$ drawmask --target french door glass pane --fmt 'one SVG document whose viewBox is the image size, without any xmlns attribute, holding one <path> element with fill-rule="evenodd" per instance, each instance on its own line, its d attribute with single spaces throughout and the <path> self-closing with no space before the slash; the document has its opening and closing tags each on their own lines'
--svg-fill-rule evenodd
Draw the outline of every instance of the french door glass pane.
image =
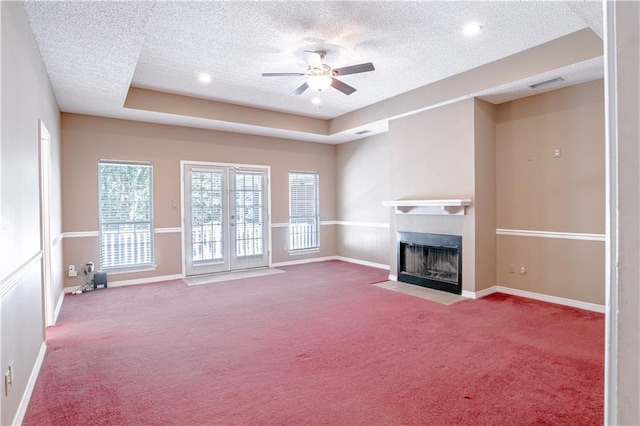
<svg viewBox="0 0 640 426">
<path fill-rule="evenodd" d="M 223 172 L 216 171 L 212 172 L 191 171 L 191 194 L 192 198 L 191 205 L 192 259 L 195 262 L 217 261 L 223 259 L 223 212 L 222 208 L 223 186 Z"/>
<path fill-rule="evenodd" d="M 235 204 L 236 256 L 239 257 L 263 255 L 264 251 L 263 242 L 263 219 L 264 196 L 263 189 L 264 185 L 263 178 L 263 174 L 246 172 L 235 172 Z"/>
</svg>

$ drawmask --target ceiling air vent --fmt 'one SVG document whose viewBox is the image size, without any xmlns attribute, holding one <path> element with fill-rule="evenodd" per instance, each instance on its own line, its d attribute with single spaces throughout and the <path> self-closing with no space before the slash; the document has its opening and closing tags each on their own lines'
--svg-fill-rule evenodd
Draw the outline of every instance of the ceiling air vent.
<svg viewBox="0 0 640 426">
<path fill-rule="evenodd" d="M 540 82 L 529 86 L 532 89 L 534 89 L 551 84 L 564 81 L 565 80 L 561 77 L 556 77 L 556 78 Z"/>
<path fill-rule="evenodd" d="M 367 129 L 363 130 L 362 130 L 355 133 L 355 134 L 360 135 L 362 135 L 370 132 L 370 130 L 365 130 Z"/>
</svg>

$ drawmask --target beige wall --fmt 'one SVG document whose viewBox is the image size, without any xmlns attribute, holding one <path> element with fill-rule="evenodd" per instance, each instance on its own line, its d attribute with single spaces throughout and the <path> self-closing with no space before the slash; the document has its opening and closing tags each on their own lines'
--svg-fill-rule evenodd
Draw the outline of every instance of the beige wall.
<svg viewBox="0 0 640 426">
<path fill-rule="evenodd" d="M 390 156 L 388 134 L 386 133 L 343 144 L 337 146 L 336 160 L 337 190 L 337 220 L 341 222 L 337 227 L 338 255 L 349 258 L 386 265 L 389 263 L 389 209 L 382 206 L 381 202 L 390 199 L 389 160 Z"/>
<path fill-rule="evenodd" d="M 473 112 L 474 100 L 468 100 L 415 114 L 389 122 L 391 199 L 435 199 L 472 198 L 474 191 Z"/>
<path fill-rule="evenodd" d="M 271 223 L 288 223 L 288 172 L 292 170 L 318 171 L 320 176 L 320 195 L 321 221 L 334 221 L 336 217 L 336 199 L 335 146 L 214 131 L 69 114 L 62 114 L 63 145 L 62 149 L 63 179 L 64 232 L 98 231 L 97 181 L 98 159 L 150 161 L 154 164 L 154 224 L 156 228 L 173 228 L 181 226 L 180 209 L 171 207 L 171 199 L 180 200 L 180 160 L 271 166 Z M 114 275 L 108 279 L 113 281 L 181 274 L 181 249 L 179 233 L 156 234 L 156 256 L 158 269 L 154 272 Z M 336 255 L 335 225 L 321 226 L 321 252 L 303 256 L 290 256 L 284 248 L 287 244 L 287 227 L 272 227 L 273 263 Z M 64 264 L 82 265 L 89 261 L 99 262 L 97 236 L 64 239 Z M 68 279 L 65 284 L 70 286 L 83 284 L 80 278 Z"/>
<path fill-rule="evenodd" d="M 0 295 L 1 299 L 0 320 L 0 371 L 3 377 L 9 363 L 14 362 L 14 382 L 9 396 L 0 396 L 0 423 L 4 425 L 20 421 L 18 412 L 27 408 L 19 405 L 26 392 L 29 378 L 36 365 L 36 360 L 44 342 L 43 296 L 40 221 L 39 140 L 39 120 L 43 121 L 51 134 L 52 142 L 51 157 L 52 169 L 51 224 L 52 240 L 60 241 L 61 221 L 59 190 L 59 111 L 21 2 L 2 2 L 0 6 L 1 30 L 1 117 L 0 208 L 1 212 L 0 245 Z M 50 290 L 52 300 L 58 300 L 62 290 L 60 275 L 56 275 Z M 53 254 L 54 268 L 59 273 L 60 245 L 55 245 Z"/>
<path fill-rule="evenodd" d="M 497 228 L 503 229 L 598 234 L 604 234 L 605 216 L 604 107 L 603 80 L 587 83 L 499 105 L 497 109 L 496 137 L 497 209 Z M 574 240 L 542 242 L 537 238 L 500 235 L 498 239 L 497 271 L 498 285 L 604 305 L 604 242 Z M 509 264 L 526 265 L 527 272 L 525 276 L 509 272 Z M 554 151 L 561 148 L 561 158 L 554 158 Z"/>
<path fill-rule="evenodd" d="M 499 105 L 497 119 L 497 154 L 498 204 L 497 217 L 498 227 L 508 229 L 525 229 L 582 233 L 604 233 L 605 216 L 604 193 L 604 111 L 603 80 L 587 83 Z M 555 148 L 562 148 L 562 158 L 553 158 Z"/>
<path fill-rule="evenodd" d="M 499 285 L 516 289 L 596 304 L 604 305 L 604 243 L 600 241 L 579 241 L 564 239 L 523 237 L 499 235 L 497 247 L 498 266 L 497 271 L 497 281 Z M 520 265 L 526 265 L 526 275 L 519 275 L 518 270 Z M 509 272 L 509 264 L 514 264 L 516 268 L 515 274 Z"/>
</svg>

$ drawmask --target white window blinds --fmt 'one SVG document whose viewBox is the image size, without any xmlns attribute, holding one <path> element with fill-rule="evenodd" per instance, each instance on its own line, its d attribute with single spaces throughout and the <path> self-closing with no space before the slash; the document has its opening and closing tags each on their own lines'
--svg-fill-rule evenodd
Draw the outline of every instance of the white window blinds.
<svg viewBox="0 0 640 426">
<path fill-rule="evenodd" d="M 315 172 L 289 172 L 289 247 L 291 251 L 314 249 L 319 247 L 319 175 Z"/>
<path fill-rule="evenodd" d="M 152 194 L 152 165 L 148 163 L 129 163 L 121 162 L 99 161 L 99 223 L 100 265 L 101 269 L 127 268 L 152 265 L 154 261 L 152 211 L 153 207 Z"/>
</svg>

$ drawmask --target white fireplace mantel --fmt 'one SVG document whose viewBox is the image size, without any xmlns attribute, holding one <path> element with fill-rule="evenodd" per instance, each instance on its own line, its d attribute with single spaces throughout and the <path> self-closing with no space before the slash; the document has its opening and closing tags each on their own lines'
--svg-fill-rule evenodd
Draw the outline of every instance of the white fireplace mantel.
<svg viewBox="0 0 640 426">
<path fill-rule="evenodd" d="M 388 207 L 395 207 L 395 214 L 417 214 L 462 215 L 466 214 L 466 207 L 472 204 L 470 199 L 442 199 L 436 200 L 432 199 L 430 200 L 404 200 L 382 201 L 382 205 Z"/>
</svg>

